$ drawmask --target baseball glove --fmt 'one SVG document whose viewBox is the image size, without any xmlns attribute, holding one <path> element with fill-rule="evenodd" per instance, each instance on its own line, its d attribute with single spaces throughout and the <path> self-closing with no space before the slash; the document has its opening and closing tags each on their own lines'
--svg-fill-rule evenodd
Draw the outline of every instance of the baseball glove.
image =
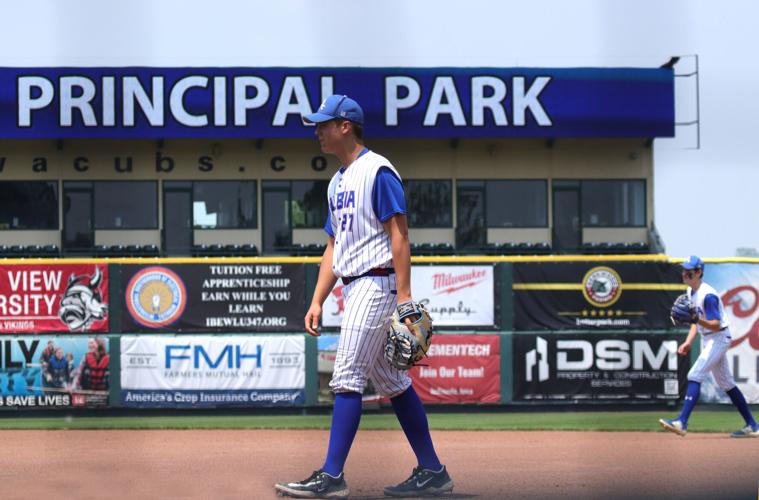
<svg viewBox="0 0 759 500">
<path fill-rule="evenodd" d="M 387 336 L 387 341 L 384 354 L 387 361 L 396 368 L 402 370 L 408 370 L 421 360 L 426 354 L 430 346 L 433 332 L 431 316 L 422 304 L 413 302 L 407 302 L 398 306 L 393 316 Z M 405 318 L 413 318 L 410 325 L 405 323 Z"/>
<path fill-rule="evenodd" d="M 690 298 L 687 294 L 681 294 L 675 301 L 671 309 L 670 317 L 673 324 L 677 326 L 688 326 L 697 322 L 698 320 L 698 314 L 696 310 L 692 305 Z"/>
</svg>

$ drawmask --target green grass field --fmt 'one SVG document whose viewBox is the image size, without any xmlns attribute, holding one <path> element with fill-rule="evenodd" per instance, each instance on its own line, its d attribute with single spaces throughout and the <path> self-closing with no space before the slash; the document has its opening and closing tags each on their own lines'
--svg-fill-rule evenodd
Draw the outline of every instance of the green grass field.
<svg viewBox="0 0 759 500">
<path fill-rule="evenodd" d="M 0 429 L 34 429 L 49 430 L 72 429 L 329 429 L 331 416 L 327 415 L 300 415 L 210 416 L 139 416 L 99 417 L 95 416 L 79 417 L 74 415 L 49 417 L 0 417 Z M 514 413 L 430 413 L 429 418 L 431 428 L 435 430 L 472 430 L 477 431 L 516 430 L 520 431 L 543 430 L 586 431 L 661 431 L 657 420 L 664 417 L 671 418 L 676 416 L 676 411 L 648 412 L 568 412 Z M 705 409 L 700 411 L 696 409 L 689 422 L 689 432 L 731 432 L 745 425 L 736 411 L 730 411 Z M 361 429 L 389 430 L 400 429 L 393 414 L 367 414 L 362 417 Z"/>
</svg>

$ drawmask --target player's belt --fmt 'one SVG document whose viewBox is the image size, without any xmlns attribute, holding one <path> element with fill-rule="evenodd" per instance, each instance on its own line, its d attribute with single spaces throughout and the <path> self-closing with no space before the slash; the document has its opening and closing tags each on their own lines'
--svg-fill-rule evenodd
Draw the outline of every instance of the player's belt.
<svg viewBox="0 0 759 500">
<path fill-rule="evenodd" d="M 347 285 L 356 280 L 363 277 L 372 276 L 388 276 L 395 273 L 394 268 L 374 268 L 358 276 L 344 277 L 342 279 L 343 284 Z"/>
<path fill-rule="evenodd" d="M 724 332 L 726 331 L 728 327 L 724 327 L 719 330 L 706 332 L 701 335 L 703 335 L 705 336 L 714 334 Z"/>
</svg>

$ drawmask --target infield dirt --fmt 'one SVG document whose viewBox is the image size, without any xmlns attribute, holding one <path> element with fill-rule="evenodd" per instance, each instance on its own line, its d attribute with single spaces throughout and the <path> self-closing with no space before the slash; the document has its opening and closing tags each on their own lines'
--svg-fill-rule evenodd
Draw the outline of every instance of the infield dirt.
<svg viewBox="0 0 759 500">
<path fill-rule="evenodd" d="M 328 431 L 216 430 L 20 431 L 1 431 L 0 480 L 2 498 L 161 499 L 173 498 L 212 499 L 275 499 L 274 482 L 302 480 L 322 464 L 328 441 Z M 660 432 L 489 432 L 432 431 L 437 448 L 455 483 L 454 493 L 446 498 L 486 499 L 605 498 L 625 499 L 630 498 L 756 498 L 759 485 L 759 439 L 732 439 L 724 434 L 690 434 L 684 438 Z M 398 483 L 409 475 L 416 461 L 401 431 L 359 431 L 344 472 L 354 499 L 383 498 L 382 486 Z"/>
</svg>

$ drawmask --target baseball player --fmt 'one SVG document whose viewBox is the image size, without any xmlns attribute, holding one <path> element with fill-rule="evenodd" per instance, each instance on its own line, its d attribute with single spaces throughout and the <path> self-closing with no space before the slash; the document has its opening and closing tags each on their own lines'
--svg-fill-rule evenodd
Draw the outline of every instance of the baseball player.
<svg viewBox="0 0 759 500">
<path fill-rule="evenodd" d="M 682 306 L 677 301 L 672 311 L 673 322 L 690 324 L 690 329 L 685 342 L 677 348 L 680 355 L 687 355 L 697 334 L 701 333 L 702 351 L 688 374 L 688 384 L 682 410 L 677 419 L 660 419 L 659 423 L 664 429 L 685 437 L 689 417 L 699 397 L 701 384 L 707 375 L 711 372 L 718 386 L 725 391 L 744 419 L 747 426 L 730 434 L 734 437 L 759 437 L 759 427 L 754 419 L 743 395 L 737 386 L 730 371 L 726 354 L 731 344 L 731 337 L 727 319 L 720 299 L 715 289 L 703 281 L 704 261 L 697 256 L 691 256 L 682 266 L 682 280 L 688 286 L 686 295 L 691 301 Z"/>
<path fill-rule="evenodd" d="M 304 123 L 316 125 L 316 134 L 323 152 L 335 155 L 343 166 L 333 175 L 328 190 L 328 216 L 324 227 L 328 238 L 311 304 L 305 316 L 305 330 L 317 337 L 322 305 L 339 277 L 342 281 L 345 308 L 332 379 L 330 383 L 335 399 L 327 456 L 323 466 L 303 481 L 277 484 L 275 488 L 279 494 L 302 498 L 328 498 L 347 497 L 349 493 L 342 469 L 358 428 L 362 410 L 362 391 L 370 378 L 379 394 L 389 397 L 400 424 L 417 458 L 418 465 L 407 480 L 384 490 L 387 496 L 411 497 L 434 495 L 452 491 L 453 483 L 445 467 L 440 463 L 432 442 L 425 411 L 407 373 L 390 365 L 383 353 L 391 316 L 396 309 L 411 304 L 410 279 L 410 256 L 404 195 L 400 175 L 387 159 L 367 149 L 363 143 L 364 112 L 355 100 L 343 95 L 333 95 L 324 100 L 317 112 L 302 116 Z"/>
</svg>

